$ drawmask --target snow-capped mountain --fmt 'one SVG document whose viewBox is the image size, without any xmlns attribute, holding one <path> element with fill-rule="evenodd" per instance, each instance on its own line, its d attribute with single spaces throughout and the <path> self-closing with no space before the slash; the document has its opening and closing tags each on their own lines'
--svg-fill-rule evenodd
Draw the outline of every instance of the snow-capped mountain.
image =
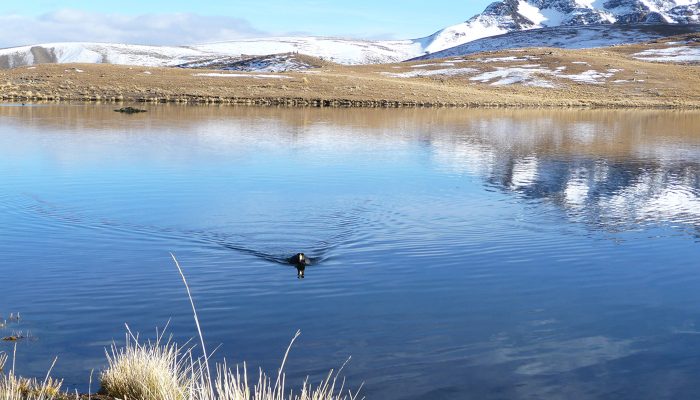
<svg viewBox="0 0 700 400">
<path fill-rule="evenodd" d="M 484 12 L 462 23 L 444 29 L 423 40 L 425 53 L 432 53 L 479 39 L 504 34 L 510 32 L 548 27 L 601 24 L 634 24 L 645 23 L 668 24 L 687 24 L 700 22 L 700 0 L 503 0 L 489 5 Z"/>
<path fill-rule="evenodd" d="M 614 25 L 593 24 L 587 25 L 559 26 L 510 32 L 505 34 L 487 37 L 472 41 L 447 49 L 417 57 L 411 60 L 424 60 L 463 56 L 488 51 L 536 47 L 544 47 L 578 49 L 613 46 L 628 43 L 646 42 L 665 37 L 700 32 L 700 25 L 676 24 L 612 24 Z"/>
<path fill-rule="evenodd" d="M 512 32 L 562 26 L 616 25 L 645 23 L 654 24 L 700 24 L 700 0 L 503 0 L 490 4 L 484 12 L 460 24 L 448 27 L 424 38 L 410 40 L 376 41 L 315 37 L 291 37 L 250 39 L 177 47 L 89 43 L 57 43 L 0 49 L 0 68 L 10 68 L 41 63 L 105 63 L 150 66 L 174 66 L 202 61 L 247 56 L 262 56 L 286 53 L 299 53 L 342 64 L 365 64 L 398 62 L 428 54 L 446 54 L 442 51 L 479 40 Z M 599 34 L 601 41 L 592 36 L 581 42 L 574 34 L 559 38 L 546 35 L 530 35 L 524 42 L 529 46 L 584 47 L 594 44 L 605 45 L 635 42 L 648 39 L 649 35 L 616 36 L 614 40 L 605 41 L 606 34 L 603 29 L 583 30 L 584 32 Z M 487 44 L 499 43 L 498 49 L 509 43 L 497 40 L 480 42 L 480 50 L 489 50 Z M 450 50 L 449 55 L 456 55 L 460 52 Z M 539 43 L 536 38 L 544 38 Z M 651 38 L 665 35 L 659 34 Z"/>
<path fill-rule="evenodd" d="M 398 62 L 423 54 L 421 42 L 417 40 L 373 41 L 315 37 L 286 37 L 278 38 L 249 39 L 179 47 L 134 45 L 101 43 L 53 43 L 4 49 L 0 49 L 0 68 L 10 68 L 45 63 L 103 63 L 148 66 L 173 66 L 224 57 L 257 56 L 286 53 L 299 53 L 313 56 L 328 61 L 344 64 L 365 64 Z"/>
<path fill-rule="evenodd" d="M 320 58 L 324 60 L 342 64 L 369 64 L 398 62 L 422 53 L 422 46 L 420 40 L 375 41 L 317 37 L 281 37 L 277 38 L 249 39 L 191 46 L 192 49 L 213 53 L 233 55 L 252 55 L 256 56 L 285 53 L 300 53 Z"/>
</svg>

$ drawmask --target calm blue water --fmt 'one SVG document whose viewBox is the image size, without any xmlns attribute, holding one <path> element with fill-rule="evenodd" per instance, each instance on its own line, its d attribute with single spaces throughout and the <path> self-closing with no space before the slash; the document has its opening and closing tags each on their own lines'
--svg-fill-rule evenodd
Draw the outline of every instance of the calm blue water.
<svg viewBox="0 0 700 400">
<path fill-rule="evenodd" d="M 0 315 L 22 312 L 22 323 L 8 325 L 0 334 L 29 331 L 31 339 L 17 345 L 17 372 L 43 377 L 55 355 L 60 357 L 52 375 L 64 378 L 66 387 L 87 391 L 91 369 L 103 368 L 105 346 L 124 339 L 125 325 L 149 338 L 170 320 L 170 331 L 179 342 L 196 336 L 187 296 L 168 252 L 175 252 L 189 278 L 209 347 L 219 346 L 217 357 L 274 372 L 294 331 L 303 330 L 288 362 L 288 382 L 296 386 L 307 374 L 315 379 L 353 357 L 344 372 L 351 388 L 363 383 L 367 399 L 698 399 L 700 388 L 700 113 L 619 111 L 316 110 L 158 106 L 146 114 L 126 116 L 97 105 L 19 107 L 4 105 L 0 111 Z M 294 268 L 274 261 L 302 251 L 317 259 L 300 281 Z M 0 342 L 0 351 L 12 352 L 12 345 Z"/>
</svg>

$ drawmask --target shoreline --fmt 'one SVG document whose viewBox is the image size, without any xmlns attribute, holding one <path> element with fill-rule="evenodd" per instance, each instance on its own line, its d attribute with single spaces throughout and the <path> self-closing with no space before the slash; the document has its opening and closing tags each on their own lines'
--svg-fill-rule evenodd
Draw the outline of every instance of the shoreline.
<svg viewBox="0 0 700 400">
<path fill-rule="evenodd" d="M 325 108 L 348 109 L 466 109 L 477 110 L 481 109 L 528 110 L 673 110 L 686 111 L 700 110 L 700 104 L 634 104 L 607 102 L 588 103 L 584 102 L 552 103 L 481 103 L 477 102 L 463 103 L 430 103 L 406 101 L 382 100 L 310 99 L 286 98 L 207 98 L 179 99 L 126 99 L 120 100 L 84 98 L 50 99 L 52 98 L 1 97 L 0 105 L 13 105 L 20 106 L 73 104 L 92 105 L 112 105 L 116 106 L 131 105 L 154 105 L 215 106 L 306 109 L 321 109 Z"/>
</svg>

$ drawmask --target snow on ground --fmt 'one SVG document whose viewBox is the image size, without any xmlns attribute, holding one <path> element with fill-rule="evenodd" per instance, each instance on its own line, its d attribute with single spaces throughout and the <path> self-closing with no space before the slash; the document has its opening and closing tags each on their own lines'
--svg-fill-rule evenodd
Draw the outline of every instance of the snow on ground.
<svg viewBox="0 0 700 400">
<path fill-rule="evenodd" d="M 518 83 L 530 86 L 551 88 L 556 87 L 552 82 L 541 79 L 537 75 L 550 75 L 552 71 L 545 68 L 532 68 L 512 67 L 508 68 L 504 67 L 498 67 L 493 71 L 485 72 L 479 75 L 470 78 L 470 80 L 485 83 L 492 81 L 490 84 L 495 86 L 508 85 Z"/>
<path fill-rule="evenodd" d="M 428 64 L 412 65 L 411 68 L 420 68 L 438 66 L 448 67 L 455 66 L 455 62 L 464 62 L 462 61 L 452 61 L 454 62 L 450 62 L 434 63 Z M 402 67 L 397 67 L 400 68 Z"/>
<path fill-rule="evenodd" d="M 632 56 L 643 61 L 666 62 L 700 62 L 700 47 L 679 46 L 677 47 L 673 47 L 662 49 L 654 49 L 646 50 L 635 54 Z"/>
<path fill-rule="evenodd" d="M 238 78 L 244 78 L 267 79 L 291 79 L 291 77 L 282 75 L 266 74 L 249 74 L 227 73 L 197 73 L 192 76 L 199 77 L 215 77 Z"/>
<path fill-rule="evenodd" d="M 512 56 L 506 57 L 500 57 L 486 58 L 484 59 L 480 58 L 474 61 L 484 63 L 505 62 L 521 62 L 533 60 L 539 60 L 539 57 L 527 56 L 520 57 Z"/>
<path fill-rule="evenodd" d="M 438 69 L 430 70 L 418 69 L 401 73 L 395 73 L 383 72 L 380 74 L 387 76 L 397 78 L 411 78 L 416 77 L 439 76 L 450 76 L 467 75 L 479 72 L 479 70 L 474 68 L 447 68 L 443 69 Z"/>
<path fill-rule="evenodd" d="M 622 69 L 609 69 L 605 71 L 588 70 L 578 74 L 565 74 L 566 66 L 560 66 L 554 69 L 547 68 L 539 64 L 527 64 L 511 66 L 497 66 L 489 71 L 483 71 L 477 68 L 466 67 L 462 68 L 421 69 L 427 67 L 439 66 L 445 63 L 414 65 L 410 71 L 393 73 L 387 72 L 381 72 L 382 75 L 397 78 L 432 77 L 443 76 L 469 76 L 470 81 L 499 86 L 515 84 L 547 88 L 553 88 L 557 86 L 551 79 L 564 79 L 583 84 L 603 84 Z M 502 61 L 511 61 L 512 57 L 502 57 Z M 480 58 L 474 62 L 483 62 Z"/>
<path fill-rule="evenodd" d="M 590 84 L 603 84 L 607 78 L 613 77 L 614 72 L 599 72 L 595 70 L 588 70 L 584 72 L 579 74 L 566 75 L 564 74 L 559 74 L 556 76 L 563 78 L 572 80 L 576 82 Z"/>
</svg>

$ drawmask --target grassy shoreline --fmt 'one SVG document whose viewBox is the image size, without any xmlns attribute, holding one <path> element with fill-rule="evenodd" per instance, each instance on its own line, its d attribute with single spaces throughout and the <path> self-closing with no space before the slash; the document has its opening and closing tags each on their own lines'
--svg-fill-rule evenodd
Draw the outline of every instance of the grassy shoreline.
<svg viewBox="0 0 700 400">
<path fill-rule="evenodd" d="M 612 110 L 700 110 L 700 103 L 684 104 L 680 103 L 657 103 L 631 104 L 626 102 L 586 101 L 549 102 L 541 103 L 491 102 L 477 102 L 461 103 L 397 101 L 393 100 L 359 100 L 333 99 L 275 98 L 204 98 L 200 97 L 166 100 L 156 99 L 129 98 L 121 100 L 86 98 L 48 99 L 23 97 L 0 98 L 0 104 L 44 105 L 49 104 L 111 104 L 117 107 L 129 105 L 149 104 L 153 105 L 162 104 L 173 104 L 207 106 L 205 105 L 240 107 L 319 109 L 324 108 L 335 108 L 424 109 L 531 109 Z"/>
<path fill-rule="evenodd" d="M 637 55 L 644 51 L 665 50 L 681 39 L 687 46 L 700 48 L 700 33 L 647 43 L 606 48 L 575 50 L 536 48 L 479 53 L 464 57 L 393 64 L 346 66 L 327 63 L 311 70 L 279 73 L 255 73 L 158 67 L 143 67 L 101 64 L 46 64 L 0 71 L 0 100 L 8 102 L 47 102 L 144 103 L 212 104 L 219 105 L 324 108 L 509 108 L 700 109 L 700 64 L 660 62 L 640 59 Z"/>
<path fill-rule="evenodd" d="M 176 101 L 172 100 L 164 101 L 136 99 L 116 100 L 98 100 L 87 98 L 75 98 L 55 100 L 42 100 L 34 98 L 12 98 L 8 99 L 0 99 L 0 104 L 24 105 L 71 104 L 111 104 L 118 108 L 127 105 L 152 104 L 175 104 L 204 106 L 208 105 L 238 107 L 283 108 L 366 108 L 397 109 L 401 108 L 412 109 L 452 109 L 493 110 L 497 109 L 548 110 L 566 109 L 579 110 L 700 110 L 700 104 L 678 104 L 672 103 L 632 104 L 616 102 L 571 102 L 536 104 L 520 103 L 425 103 L 409 102 L 386 100 L 347 101 L 343 99 L 305 99 L 283 98 L 233 98 L 229 99 L 209 98 L 195 98 L 191 100 Z"/>
</svg>

